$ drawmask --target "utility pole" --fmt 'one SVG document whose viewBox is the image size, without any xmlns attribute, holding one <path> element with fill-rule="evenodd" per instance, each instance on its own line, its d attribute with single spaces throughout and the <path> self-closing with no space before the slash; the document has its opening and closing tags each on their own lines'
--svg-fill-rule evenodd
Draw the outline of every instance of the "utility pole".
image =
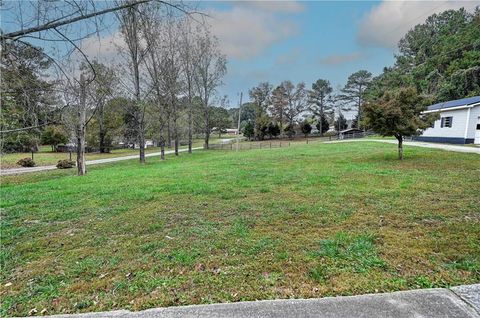
<svg viewBox="0 0 480 318">
<path fill-rule="evenodd" d="M 237 130 L 238 128 L 237 135 L 237 145 L 236 150 L 238 153 L 239 147 L 240 132 L 241 114 L 241 110 L 242 102 L 243 92 L 241 92 L 240 95 L 239 109 L 238 114 L 238 125 Z"/>
</svg>

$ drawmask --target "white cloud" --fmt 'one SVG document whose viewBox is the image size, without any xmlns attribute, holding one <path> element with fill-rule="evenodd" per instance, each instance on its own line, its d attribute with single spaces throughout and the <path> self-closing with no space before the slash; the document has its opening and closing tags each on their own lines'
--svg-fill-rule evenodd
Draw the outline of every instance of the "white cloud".
<svg viewBox="0 0 480 318">
<path fill-rule="evenodd" d="M 341 55 L 343 54 L 336 54 L 328 56 L 319 60 L 320 64 L 331 65 L 337 65 L 355 61 L 363 59 L 367 57 L 366 55 L 358 52 L 354 52 L 356 53 L 347 54 Z"/>
<path fill-rule="evenodd" d="M 273 13 L 260 10 L 256 10 L 242 6 L 234 6 L 231 10 L 225 11 L 214 10 L 210 14 L 213 18 L 209 21 L 212 26 L 212 32 L 219 38 L 223 52 L 229 57 L 243 59 L 250 58 L 256 56 L 272 45 L 293 35 L 298 31 L 297 25 L 285 19 L 282 19 Z"/>
<path fill-rule="evenodd" d="M 240 3 L 234 2 L 230 9 L 224 10 L 212 9 L 207 12 L 210 17 L 206 20 L 211 26 L 212 33 L 219 38 L 222 51 L 230 58 L 246 59 L 257 56 L 272 45 L 297 33 L 298 29 L 297 25 L 284 16 L 298 12 L 304 7 L 295 1 L 264 1 L 252 2 Z M 118 30 L 117 32 L 99 37 L 93 37 L 83 40 L 81 44 L 83 51 L 92 59 L 96 59 L 102 62 L 110 63 L 118 58 L 118 47 L 125 47 L 124 43 Z"/>
<path fill-rule="evenodd" d="M 245 6 L 266 11 L 274 12 L 297 13 L 301 12 L 305 10 L 304 4 L 298 1 L 285 1 L 265 0 L 263 1 L 239 1 L 234 3 L 239 6 Z"/>
<path fill-rule="evenodd" d="M 125 47 L 125 44 L 119 31 L 107 35 L 99 37 L 91 37 L 84 40 L 81 44 L 82 51 L 91 59 L 95 59 L 101 62 L 113 62 L 118 56 L 118 47 Z"/>
<path fill-rule="evenodd" d="M 389 48 L 395 48 L 402 37 L 414 26 L 425 21 L 427 17 L 435 13 L 439 13 L 449 9 L 458 9 L 464 7 L 468 10 L 472 10 L 480 3 L 477 1 L 457 1 L 453 0 L 447 1 L 385 1 L 385 0 L 372 8 L 370 12 L 363 17 L 357 36 L 360 43 L 366 45 L 372 45 Z"/>
</svg>

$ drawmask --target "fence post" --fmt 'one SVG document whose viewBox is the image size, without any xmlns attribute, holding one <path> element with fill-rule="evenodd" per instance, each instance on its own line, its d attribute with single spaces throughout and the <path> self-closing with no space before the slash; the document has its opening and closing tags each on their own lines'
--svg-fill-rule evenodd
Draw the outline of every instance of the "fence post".
<svg viewBox="0 0 480 318">
<path fill-rule="evenodd" d="M 331 134 L 329 137 L 329 141 L 331 141 Z"/>
<path fill-rule="evenodd" d="M 308 144 L 308 137 L 306 140 L 306 144 Z"/>
<path fill-rule="evenodd" d="M 230 144 L 230 150 L 233 150 L 233 144 Z"/>
<path fill-rule="evenodd" d="M 288 147 L 290 147 L 290 141 L 288 144 Z"/>
<path fill-rule="evenodd" d="M 32 149 L 31 154 L 31 158 L 33 162 L 34 159 L 34 153 Z"/>
<path fill-rule="evenodd" d="M 69 151 L 69 159 L 71 162 L 72 158 L 72 153 L 73 152 Z"/>
<path fill-rule="evenodd" d="M 282 143 L 280 141 L 280 149 L 282 147 Z"/>
<path fill-rule="evenodd" d="M 270 148 L 272 148 L 272 143 L 270 141 Z"/>
</svg>

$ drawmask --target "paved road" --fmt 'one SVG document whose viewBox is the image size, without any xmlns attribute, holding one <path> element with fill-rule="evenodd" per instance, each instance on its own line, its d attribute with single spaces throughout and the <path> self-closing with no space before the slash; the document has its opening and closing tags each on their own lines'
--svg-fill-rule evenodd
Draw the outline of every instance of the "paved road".
<svg viewBox="0 0 480 318">
<path fill-rule="evenodd" d="M 480 154 L 480 147 L 470 146 L 464 146 L 445 144 L 432 143 L 415 141 L 410 142 L 406 141 L 403 144 L 407 146 L 415 146 L 427 148 L 438 149 L 449 151 L 468 153 L 473 153 Z M 366 139 L 345 139 L 347 140 L 329 141 L 324 143 L 333 143 L 354 142 L 372 142 L 370 141 L 397 144 L 396 140 L 367 139 Z"/>
<path fill-rule="evenodd" d="M 327 318 L 404 318 L 408 317 L 457 318 L 480 318 L 480 304 L 475 305 L 474 299 L 478 300 L 480 293 L 480 284 L 456 287 L 451 289 L 429 289 L 397 292 L 391 293 L 317 299 L 278 300 L 243 302 L 235 303 L 158 308 L 135 312 L 125 310 L 71 315 L 58 315 L 49 317 L 62 318 L 97 318 L 101 317 L 122 318 L 227 318 Z"/>
<path fill-rule="evenodd" d="M 0 175 L 4 176 L 7 175 L 14 175 L 35 172 L 53 170 L 57 169 L 55 165 L 49 165 L 47 166 L 41 166 L 26 168 L 17 168 L 0 170 Z M 137 161 L 139 157 L 137 153 L 136 155 L 133 155 L 117 157 L 101 159 L 93 160 L 86 161 L 86 165 L 94 165 L 106 163 L 128 160 L 137 159 Z M 148 157 L 159 156 L 162 154 L 159 151 L 154 153 L 149 153 L 144 156 Z M 169 150 L 164 152 L 166 154 L 173 154 L 175 150 Z M 203 147 L 195 147 L 191 150 L 198 150 L 203 149 Z M 189 149 L 179 149 L 179 152 L 187 152 Z"/>
</svg>

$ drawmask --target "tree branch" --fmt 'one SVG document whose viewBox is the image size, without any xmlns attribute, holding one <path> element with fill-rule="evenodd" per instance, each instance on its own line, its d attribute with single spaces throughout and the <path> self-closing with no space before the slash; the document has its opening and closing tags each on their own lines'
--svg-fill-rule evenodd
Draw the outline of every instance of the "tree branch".
<svg viewBox="0 0 480 318">
<path fill-rule="evenodd" d="M 67 20 L 59 21 L 51 21 L 41 25 L 17 31 L 1 35 L 0 36 L 0 40 L 14 39 L 20 36 L 23 36 L 29 34 L 57 28 L 62 26 L 101 15 L 113 12 L 135 6 L 140 4 L 145 3 L 152 1 L 153 0 L 141 0 L 111 8 L 106 9 L 88 14 L 78 16 Z M 159 1 L 163 3 L 163 1 Z"/>
</svg>

